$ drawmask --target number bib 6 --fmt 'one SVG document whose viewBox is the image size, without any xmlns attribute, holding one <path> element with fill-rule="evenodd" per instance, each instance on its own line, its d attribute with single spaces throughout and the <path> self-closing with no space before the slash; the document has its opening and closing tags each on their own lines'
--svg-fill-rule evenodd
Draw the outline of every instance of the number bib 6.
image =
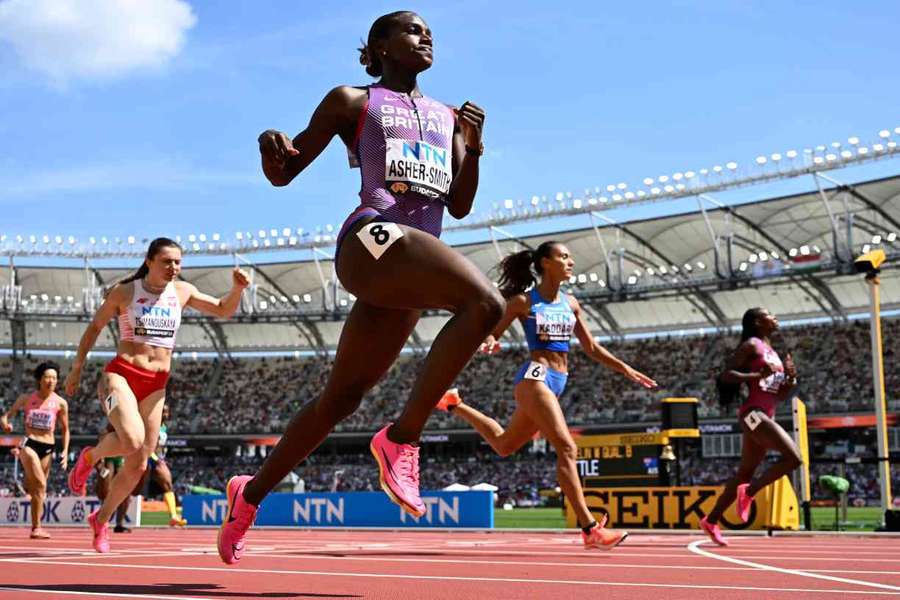
<svg viewBox="0 0 900 600">
<path fill-rule="evenodd" d="M 524 374 L 523 379 L 539 381 L 545 381 L 547 372 L 547 367 L 543 363 L 532 361 L 529 365 Z"/>
<path fill-rule="evenodd" d="M 377 261 L 390 246 L 404 235 L 398 224 L 387 222 L 373 222 L 362 227 L 356 234 L 364 246 Z"/>
</svg>

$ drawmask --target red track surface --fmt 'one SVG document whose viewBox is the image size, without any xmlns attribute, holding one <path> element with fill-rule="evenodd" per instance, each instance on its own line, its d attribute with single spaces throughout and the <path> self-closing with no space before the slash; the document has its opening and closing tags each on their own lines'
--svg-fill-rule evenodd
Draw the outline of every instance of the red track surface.
<svg viewBox="0 0 900 600">
<path fill-rule="evenodd" d="M 113 552 L 104 556 L 92 552 L 87 529 L 52 529 L 53 540 L 31 541 L 27 529 L 4 529 L 0 529 L 0 594 L 3 600 L 49 598 L 163 598 L 167 599 L 254 598 L 318 598 L 453 599 L 580 598 L 678 600 L 716 599 L 833 598 L 900 597 L 900 538 L 852 537 L 734 537 L 729 549 L 712 548 L 696 535 L 672 536 L 634 535 L 612 552 L 583 551 L 575 534 L 390 531 L 380 532 L 253 530 L 248 538 L 248 550 L 239 566 L 230 568 L 220 562 L 215 550 L 215 529 L 140 529 L 131 534 L 113 534 Z"/>
</svg>

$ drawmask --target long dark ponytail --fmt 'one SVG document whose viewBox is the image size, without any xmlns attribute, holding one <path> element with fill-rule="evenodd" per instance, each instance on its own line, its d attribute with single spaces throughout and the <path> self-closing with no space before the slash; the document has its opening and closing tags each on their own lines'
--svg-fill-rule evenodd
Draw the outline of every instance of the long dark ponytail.
<svg viewBox="0 0 900 600">
<path fill-rule="evenodd" d="M 740 341 L 738 347 L 752 337 L 759 337 L 756 324 L 759 317 L 763 316 L 765 309 L 758 307 L 747 309 L 742 318 L 742 329 Z M 720 404 L 727 406 L 734 402 L 737 398 L 740 392 L 740 383 L 728 383 L 722 380 L 722 373 L 720 373 L 716 379 L 716 386 Z M 732 359 L 730 355 L 726 362 L 725 368 L 728 369 L 728 362 Z"/>
<path fill-rule="evenodd" d="M 535 273 L 540 276 L 543 270 L 541 264 L 541 259 L 549 257 L 552 247 L 559 243 L 551 240 L 543 242 L 535 250 L 527 249 L 510 255 L 504 258 L 499 265 L 500 277 L 498 284 L 501 295 L 505 298 L 509 298 L 525 291 L 537 283 Z"/>
<path fill-rule="evenodd" d="M 116 286 L 141 279 L 147 275 L 149 271 L 149 267 L 147 266 L 147 262 L 152 260 L 163 248 L 176 248 L 179 250 L 183 250 L 181 246 L 175 241 L 169 238 L 163 237 L 158 237 L 151 241 L 144 260 L 139 268 L 131 275 L 117 282 Z"/>
<path fill-rule="evenodd" d="M 367 74 L 373 77 L 380 77 L 383 73 L 383 66 L 380 58 L 373 46 L 376 41 L 385 39 L 389 36 L 391 28 L 395 25 L 397 18 L 402 15 L 413 14 L 417 14 L 411 11 L 397 11 L 392 13 L 386 14 L 376 19 L 372 25 L 368 34 L 367 41 L 362 47 L 358 49 L 360 53 L 359 61 L 366 69 Z"/>
</svg>

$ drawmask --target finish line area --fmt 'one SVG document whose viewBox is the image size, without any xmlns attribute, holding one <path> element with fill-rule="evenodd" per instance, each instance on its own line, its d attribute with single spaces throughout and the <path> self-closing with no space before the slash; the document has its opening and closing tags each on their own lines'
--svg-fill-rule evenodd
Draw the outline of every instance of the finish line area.
<svg viewBox="0 0 900 600">
<path fill-rule="evenodd" d="M 101 556 L 90 548 L 90 532 L 84 527 L 52 528 L 52 540 L 29 540 L 27 528 L 0 529 L 0 594 L 4 598 L 147 598 L 170 599 L 227 598 L 567 598 L 601 594 L 603 598 L 626 599 L 858 598 L 874 596 L 900 596 L 900 537 L 877 535 L 733 535 L 727 548 L 715 547 L 696 531 L 681 534 L 633 533 L 624 544 L 609 552 L 583 550 L 579 536 L 571 532 L 403 530 L 254 529 L 247 538 L 248 548 L 239 566 L 229 567 L 219 562 L 213 528 L 168 529 L 139 527 L 130 534 L 114 535 L 112 552 Z"/>
</svg>

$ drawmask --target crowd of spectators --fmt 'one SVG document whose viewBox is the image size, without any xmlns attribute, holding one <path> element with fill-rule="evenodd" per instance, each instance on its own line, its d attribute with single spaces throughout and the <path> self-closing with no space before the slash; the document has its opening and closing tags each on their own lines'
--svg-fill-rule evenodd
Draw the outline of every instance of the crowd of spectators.
<svg viewBox="0 0 900 600">
<path fill-rule="evenodd" d="M 570 424 L 629 423 L 659 419 L 659 400 L 667 396 L 693 396 L 700 399 L 700 418 L 729 417 L 735 408 L 719 406 L 713 381 L 725 358 L 737 343 L 737 334 L 697 336 L 659 337 L 605 343 L 614 354 L 657 380 L 659 389 L 645 390 L 590 359 L 575 347 L 569 357 L 569 384 L 560 401 Z M 283 356 L 211 360 L 176 359 L 167 393 L 173 408 L 173 429 L 186 434 L 281 433 L 293 415 L 306 403 L 314 400 L 326 383 L 332 358 Z M 798 368 L 798 393 L 806 402 L 810 413 L 826 414 L 871 410 L 873 396 L 868 321 L 855 321 L 847 323 L 784 328 L 774 342 L 783 355 L 790 350 Z M 476 355 L 455 382 L 464 400 L 505 423 L 515 406 L 511 383 L 516 370 L 528 356 L 522 348 L 511 346 L 492 356 Z M 398 416 L 422 365 L 422 354 L 402 355 L 386 376 L 364 397 L 359 411 L 337 426 L 337 431 L 368 431 Z M 103 424 L 95 387 L 103 362 L 87 362 L 78 392 L 70 403 L 72 431 L 95 431 Z M 900 319 L 885 319 L 883 324 L 885 385 L 889 409 L 900 409 L 896 393 L 900 386 Z M 449 414 L 435 413 L 427 426 L 436 429 L 461 427 L 463 423 Z M 12 360 L 0 359 L 0 386 L 9 391 L 13 382 Z M 28 375 L 39 359 L 25 360 L 21 390 L 33 389 Z M 61 360 L 63 380 L 69 363 Z"/>
<path fill-rule="evenodd" d="M 328 357 L 265 357 L 193 360 L 181 355 L 174 361 L 167 396 L 173 408 L 169 431 L 185 434 L 282 433 L 292 416 L 306 403 L 314 400 L 326 383 L 332 360 Z M 594 362 L 574 347 L 569 359 L 569 386 L 560 401 L 570 424 L 632 423 L 659 419 L 659 399 L 668 396 L 698 396 L 700 417 L 730 417 L 735 407 L 722 408 L 715 399 L 714 377 L 737 342 L 736 333 L 695 336 L 670 336 L 604 343 L 614 354 L 658 380 L 659 390 L 645 390 Z M 852 321 L 847 323 L 784 328 L 774 339 L 777 350 L 793 354 L 799 373 L 799 395 L 806 401 L 810 414 L 840 414 L 871 410 L 873 395 L 868 321 Z M 425 458 L 422 470 L 423 488 L 440 488 L 452 483 L 472 484 L 486 482 L 501 486 L 500 497 L 531 498 L 542 488 L 555 487 L 555 461 L 550 457 L 522 452 L 511 458 L 499 459 L 489 453 L 460 457 Z M 515 371 L 527 357 L 525 349 L 509 344 L 499 355 L 476 355 L 455 382 L 464 400 L 505 423 L 515 406 L 511 384 Z M 372 431 L 398 415 L 423 362 L 422 354 L 403 354 L 384 379 L 366 395 L 359 410 L 337 426 L 337 432 Z M 378 490 L 377 476 L 368 455 L 333 456 L 316 454 L 297 468 L 294 480 L 303 479 L 307 490 Z M 211 457 L 178 455 L 171 458 L 181 491 L 197 485 L 222 490 L 227 474 L 256 467 L 261 457 Z M 85 367 L 78 392 L 70 399 L 70 422 L 73 434 L 93 434 L 105 426 L 95 388 L 104 362 L 92 359 Z M 900 318 L 883 321 L 885 385 L 889 410 L 900 410 L 897 394 L 900 384 Z M 720 484 L 730 476 L 736 465 L 734 458 L 703 459 L 684 457 L 681 470 L 683 484 Z M 873 464 L 846 465 L 845 472 L 851 483 L 851 497 L 871 500 L 879 495 Z M 6 406 L 14 398 L 17 376 L 12 359 L 0 358 L 0 389 L 5 390 Z M 33 390 L 30 372 L 43 357 L 29 357 L 20 364 L 19 392 Z M 462 428 L 466 425 L 451 414 L 435 412 L 427 426 L 432 429 Z M 13 493 L 11 463 L 7 455 L 0 465 L 0 493 Z M 54 466 L 50 489 L 65 490 L 64 474 Z M 813 476 L 838 472 L 834 464 L 814 464 Z M 56 360 L 61 364 L 60 391 L 69 367 L 68 360 Z"/>
</svg>

